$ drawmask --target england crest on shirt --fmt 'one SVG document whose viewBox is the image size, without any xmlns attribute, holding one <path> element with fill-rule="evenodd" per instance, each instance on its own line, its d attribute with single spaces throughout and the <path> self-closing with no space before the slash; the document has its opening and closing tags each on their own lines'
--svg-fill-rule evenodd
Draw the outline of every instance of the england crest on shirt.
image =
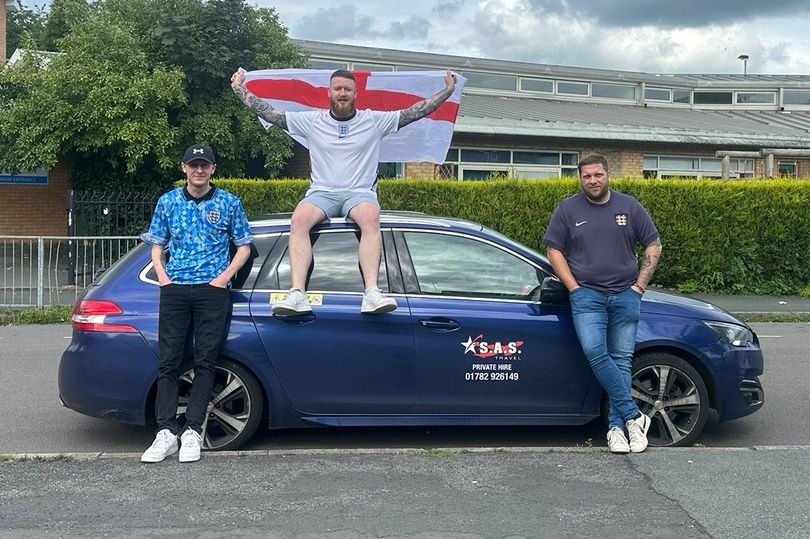
<svg viewBox="0 0 810 539">
<path fill-rule="evenodd" d="M 615 216 L 616 221 L 617 225 L 622 226 L 626 226 L 628 221 L 628 215 L 625 213 L 616 213 Z"/>
<path fill-rule="evenodd" d="M 211 210 L 208 214 L 208 219 L 211 224 L 216 224 L 220 221 L 221 215 L 221 214 L 220 210 Z"/>
<path fill-rule="evenodd" d="M 340 123 L 338 126 L 338 134 L 339 138 L 343 138 L 347 136 L 349 132 L 349 124 L 347 123 Z"/>
</svg>

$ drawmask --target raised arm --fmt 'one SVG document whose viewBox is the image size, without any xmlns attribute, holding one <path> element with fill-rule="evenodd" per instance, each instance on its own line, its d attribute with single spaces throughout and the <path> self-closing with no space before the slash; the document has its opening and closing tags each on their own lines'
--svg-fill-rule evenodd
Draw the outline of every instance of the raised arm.
<svg viewBox="0 0 810 539">
<path fill-rule="evenodd" d="M 428 98 L 418 102 L 406 109 L 400 110 L 399 129 L 411 123 L 427 116 L 437 109 L 451 96 L 455 89 L 456 82 L 455 73 L 448 70 L 445 75 L 446 88 L 434 95 Z"/>
<path fill-rule="evenodd" d="M 287 129 L 286 112 L 275 109 L 267 102 L 251 93 L 244 87 L 245 77 L 245 70 L 240 67 L 231 77 L 231 87 L 234 92 L 247 107 L 258 116 L 266 121 L 286 130 Z"/>
</svg>

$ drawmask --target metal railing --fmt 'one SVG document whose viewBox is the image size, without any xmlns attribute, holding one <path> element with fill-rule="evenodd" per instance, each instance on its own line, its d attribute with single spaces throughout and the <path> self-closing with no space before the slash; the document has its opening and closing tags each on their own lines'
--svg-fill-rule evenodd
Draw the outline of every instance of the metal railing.
<svg viewBox="0 0 810 539">
<path fill-rule="evenodd" d="M 0 273 L 0 285 L 2 292 L 0 299 L 0 307 L 34 307 L 41 308 L 52 305 L 69 305 L 74 303 L 81 293 L 94 279 L 99 272 L 108 268 L 139 242 L 138 236 L 0 236 L 0 260 L 3 264 Z"/>
</svg>

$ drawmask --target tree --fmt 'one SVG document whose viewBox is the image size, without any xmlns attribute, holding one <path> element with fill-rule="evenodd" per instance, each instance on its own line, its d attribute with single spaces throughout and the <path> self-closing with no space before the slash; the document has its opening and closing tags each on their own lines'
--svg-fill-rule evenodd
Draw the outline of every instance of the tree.
<svg viewBox="0 0 810 539">
<path fill-rule="evenodd" d="M 54 0 L 53 9 L 61 4 L 64 13 L 75 13 L 87 6 L 86 17 L 63 16 L 59 24 L 48 22 L 53 42 L 63 54 L 53 59 L 46 69 L 40 69 L 33 54 L 21 64 L 0 74 L 0 169 L 15 170 L 54 165 L 62 156 L 70 159 L 74 187 L 136 187 L 169 184 L 179 177 L 178 165 L 183 148 L 195 142 L 209 143 L 218 155 L 218 176 L 241 176 L 256 159 L 264 162 L 264 177 L 276 176 L 292 153 L 290 139 L 276 128 L 266 133 L 253 114 L 244 107 L 229 89 L 230 74 L 239 66 L 249 69 L 280 67 L 303 67 L 307 61 L 290 41 L 274 10 L 249 6 L 242 0 L 106 0 L 93 5 L 82 0 Z M 65 28 L 64 37 L 57 37 L 56 28 Z"/>
<path fill-rule="evenodd" d="M 90 15 L 92 9 L 86 0 L 52 0 L 49 13 L 43 26 L 41 34 L 38 40 L 38 45 L 40 49 L 50 51 L 61 51 L 58 41 L 68 35 L 73 28 L 78 25 Z"/>
<path fill-rule="evenodd" d="M 40 36 L 46 19 L 46 16 L 43 8 L 28 9 L 24 8 L 19 0 L 17 0 L 18 11 L 7 12 L 7 34 L 6 38 L 7 48 L 7 60 L 18 48 L 22 48 L 29 42 L 38 42 Z"/>
</svg>

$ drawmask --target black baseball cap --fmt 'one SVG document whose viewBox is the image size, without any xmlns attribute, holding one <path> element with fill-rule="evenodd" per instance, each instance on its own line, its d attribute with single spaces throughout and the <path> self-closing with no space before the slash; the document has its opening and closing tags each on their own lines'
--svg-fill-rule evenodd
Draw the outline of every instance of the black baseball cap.
<svg viewBox="0 0 810 539">
<path fill-rule="evenodd" d="M 209 162 L 207 163 L 215 164 L 216 160 L 213 152 L 209 146 L 201 144 L 196 144 L 191 146 L 184 152 L 183 163 L 186 164 L 196 160 L 203 160 Z"/>
</svg>

